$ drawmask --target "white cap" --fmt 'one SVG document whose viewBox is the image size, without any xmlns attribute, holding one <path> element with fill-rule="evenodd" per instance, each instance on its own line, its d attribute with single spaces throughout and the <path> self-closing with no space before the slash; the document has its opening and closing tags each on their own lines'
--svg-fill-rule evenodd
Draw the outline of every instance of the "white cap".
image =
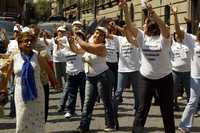
<svg viewBox="0 0 200 133">
<path fill-rule="evenodd" d="M 59 26 L 57 29 L 57 31 L 66 31 L 66 30 L 63 26 Z"/>
<path fill-rule="evenodd" d="M 106 35 L 108 32 L 108 30 L 104 27 L 99 26 L 95 29 L 98 30 L 99 30 L 105 33 Z"/>
<path fill-rule="evenodd" d="M 22 30 L 22 32 L 30 32 L 30 28 L 28 27 L 24 27 Z"/>
<path fill-rule="evenodd" d="M 72 26 L 77 25 L 81 25 L 82 27 L 82 23 L 79 21 L 74 21 L 72 24 Z"/>
<path fill-rule="evenodd" d="M 13 31 L 20 31 L 24 28 L 21 26 L 19 28 L 15 25 L 13 29 Z"/>
</svg>

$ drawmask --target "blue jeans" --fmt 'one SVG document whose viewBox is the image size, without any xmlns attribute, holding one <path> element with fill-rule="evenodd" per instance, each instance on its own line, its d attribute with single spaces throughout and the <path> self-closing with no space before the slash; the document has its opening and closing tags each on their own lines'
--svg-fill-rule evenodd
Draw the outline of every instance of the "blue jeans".
<svg viewBox="0 0 200 133">
<path fill-rule="evenodd" d="M 67 81 L 65 85 L 65 89 L 64 89 L 62 98 L 61 99 L 61 105 L 60 105 L 64 110 L 66 102 L 68 101 L 67 106 L 67 111 L 72 114 L 75 112 L 76 101 L 77 97 L 78 90 L 79 88 L 81 103 L 81 109 L 82 111 L 84 101 L 85 91 L 85 77 L 86 77 L 84 72 L 81 72 L 77 75 L 73 75 L 75 76 L 68 75 L 67 77 Z"/>
<path fill-rule="evenodd" d="M 191 78 L 191 83 L 190 94 L 190 98 L 188 103 L 187 106 L 186 106 L 181 119 L 180 127 L 183 128 L 190 128 L 192 127 L 194 115 L 197 109 L 200 95 L 200 79 L 197 79 Z"/>
<path fill-rule="evenodd" d="M 182 87 L 184 88 L 187 96 L 187 100 L 189 100 L 190 96 L 190 72 L 181 72 L 173 71 L 172 74 L 173 74 L 174 88 L 174 95 L 175 99 L 178 95 L 177 95 L 180 91 Z"/>
<path fill-rule="evenodd" d="M 87 77 L 86 83 L 85 94 L 85 98 L 84 105 L 82 113 L 82 116 L 80 124 L 80 128 L 85 130 L 89 130 L 89 126 L 91 121 L 93 109 L 94 107 L 97 95 L 99 94 L 100 98 L 102 99 L 105 110 L 105 117 L 106 125 L 109 127 L 113 128 L 114 126 L 113 105 L 112 107 L 112 91 L 113 85 L 112 81 L 113 77 L 112 73 L 110 70 L 106 70 L 106 71 L 94 77 Z"/>
<path fill-rule="evenodd" d="M 135 107 L 133 108 L 137 109 L 138 105 L 137 90 L 138 86 L 137 88 L 138 82 L 138 76 L 139 72 L 137 71 L 134 72 L 129 72 L 121 73 L 123 72 L 118 72 L 118 82 L 117 89 L 115 93 L 114 99 L 115 107 L 115 111 L 118 111 L 118 107 L 119 101 L 122 96 L 123 91 L 126 86 L 129 80 L 131 83 L 135 99 Z"/>
<path fill-rule="evenodd" d="M 84 72 L 80 72 L 78 75 L 72 76 L 68 75 L 68 82 L 66 88 L 67 86 L 66 90 L 68 90 L 68 98 L 67 111 L 72 114 L 75 112 L 75 109 L 77 97 L 78 90 L 79 88 L 81 103 L 81 110 L 82 112 L 84 102 L 85 92 L 85 84 L 86 76 Z"/>
</svg>

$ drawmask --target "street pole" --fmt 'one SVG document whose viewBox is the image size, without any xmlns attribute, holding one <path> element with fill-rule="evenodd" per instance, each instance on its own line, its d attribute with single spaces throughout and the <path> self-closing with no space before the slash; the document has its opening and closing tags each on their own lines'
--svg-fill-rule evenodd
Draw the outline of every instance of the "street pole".
<svg viewBox="0 0 200 133">
<path fill-rule="evenodd" d="M 97 5 L 96 0 L 94 0 L 93 6 L 94 14 L 94 19 L 96 20 L 97 11 L 97 7 L 96 3 Z"/>
<path fill-rule="evenodd" d="M 81 5 L 81 0 L 78 0 L 77 11 L 78 9 L 77 19 L 80 20 L 81 16 L 81 11 L 80 13 Z"/>
<path fill-rule="evenodd" d="M 61 0 L 59 2 L 59 14 L 63 17 L 64 16 L 64 12 L 63 8 L 64 2 L 65 1 Z"/>
</svg>

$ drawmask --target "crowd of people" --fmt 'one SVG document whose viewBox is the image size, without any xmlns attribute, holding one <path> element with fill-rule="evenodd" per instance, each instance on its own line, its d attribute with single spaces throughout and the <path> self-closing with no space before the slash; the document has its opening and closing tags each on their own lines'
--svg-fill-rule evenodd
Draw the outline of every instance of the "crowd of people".
<svg viewBox="0 0 200 133">
<path fill-rule="evenodd" d="M 84 32 L 81 21 L 74 21 L 72 24 L 72 30 L 68 32 L 64 25 L 58 26 L 54 35 L 50 34 L 46 31 L 33 24 L 26 27 L 16 24 L 13 29 L 14 37 L 13 41 L 7 39 L 6 31 L 2 30 L 2 43 L 0 47 L 1 68 L 0 79 L 0 97 L 0 106 L 4 106 L 8 101 L 7 96 L 10 95 L 10 117 L 16 117 L 16 133 L 45 133 L 45 123 L 48 117 L 49 99 L 50 86 L 58 91 L 63 92 L 58 107 L 58 112 L 63 112 L 65 118 L 72 118 L 76 113 L 76 109 L 77 93 L 80 92 L 81 110 L 82 113 L 78 129 L 80 133 L 89 132 L 92 115 L 96 101 L 102 100 L 105 112 L 105 132 L 111 132 L 119 130 L 120 122 L 118 119 L 118 105 L 123 102 L 123 92 L 129 83 L 133 91 L 134 105 L 133 110 L 135 117 L 133 124 L 132 133 L 143 133 L 145 124 L 152 102 L 152 97 L 159 104 L 163 120 L 165 133 L 175 133 L 174 111 L 180 110 L 177 99 L 182 88 L 186 90 L 187 104 L 184 111 L 179 125 L 179 129 L 182 133 L 186 133 L 190 132 L 195 114 L 197 114 L 200 94 L 200 22 L 196 36 L 188 32 L 180 27 L 177 14 L 177 8 L 171 4 L 171 9 L 174 19 L 174 32 L 171 36 L 170 29 L 153 9 L 149 1 L 145 3 L 148 14 L 145 19 L 143 29 L 137 28 L 135 23 L 131 21 L 126 0 L 122 0 L 119 4 L 125 15 L 125 26 L 118 25 L 110 18 L 106 19 L 104 26 L 97 26 L 94 32 L 89 37 Z"/>
</svg>

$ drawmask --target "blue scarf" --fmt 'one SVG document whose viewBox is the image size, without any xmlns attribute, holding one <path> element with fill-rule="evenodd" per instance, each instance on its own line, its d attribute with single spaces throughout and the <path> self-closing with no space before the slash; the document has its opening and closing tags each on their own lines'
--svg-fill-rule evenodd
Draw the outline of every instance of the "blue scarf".
<svg viewBox="0 0 200 133">
<path fill-rule="evenodd" d="M 24 63 L 22 67 L 21 77 L 22 91 L 22 97 L 24 102 L 31 101 L 37 98 L 37 92 L 35 80 L 34 74 L 34 70 L 32 66 L 30 61 L 33 56 L 34 53 L 32 51 L 29 55 L 25 55 L 22 51 L 21 54 L 21 55 L 24 61 Z"/>
</svg>

